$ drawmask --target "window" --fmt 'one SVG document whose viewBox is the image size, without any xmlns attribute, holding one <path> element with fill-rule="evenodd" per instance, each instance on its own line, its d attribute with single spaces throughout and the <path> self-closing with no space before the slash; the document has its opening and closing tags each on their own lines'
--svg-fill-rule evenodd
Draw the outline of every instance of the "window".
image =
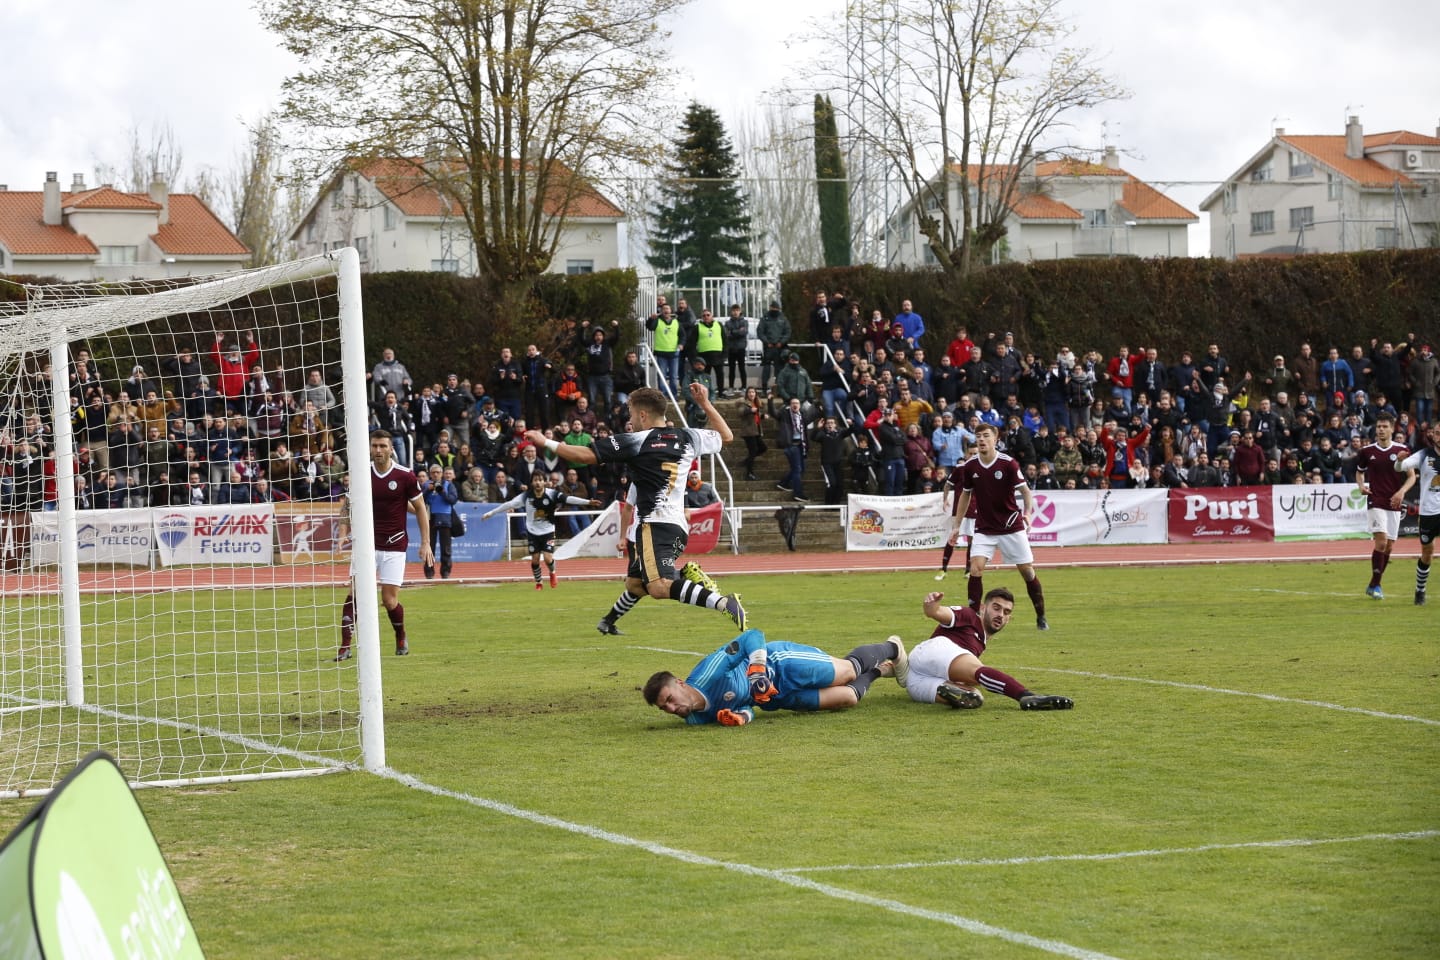
<svg viewBox="0 0 1440 960">
<path fill-rule="evenodd" d="M 1252 182 L 1265 182 L 1273 180 L 1273 170 L 1269 165 L 1255 169 L 1251 174 L 1251 178 Z"/>
<path fill-rule="evenodd" d="M 313 220 L 306 225 L 305 238 L 307 243 L 312 243 L 315 241 L 316 225 Z"/>
<path fill-rule="evenodd" d="M 926 194 L 925 203 L 925 210 L 930 211 L 937 210 L 940 206 L 940 198 L 934 191 Z"/>
<path fill-rule="evenodd" d="M 1083 218 L 1082 225 L 1082 229 L 1095 228 L 1102 228 L 1108 226 L 1108 211 L 1104 209 L 1081 210 Z"/>
<path fill-rule="evenodd" d="M 432 259 L 430 269 L 433 271 L 455 273 L 459 272 L 458 259 L 444 258 L 446 259 Z"/>
<path fill-rule="evenodd" d="M 394 207 L 388 203 L 383 203 L 383 228 L 386 230 L 393 230 L 396 225 L 396 216 Z"/>
<path fill-rule="evenodd" d="M 1327 199 L 1332 200 L 1341 200 L 1343 183 L 1335 174 L 1331 173 L 1327 175 Z"/>
<path fill-rule="evenodd" d="M 594 273 L 594 261 L 590 259 L 572 259 L 566 261 L 566 273 L 569 275 L 575 275 L 590 274 Z"/>
<path fill-rule="evenodd" d="M 100 246 L 101 265 L 133 264 L 137 262 L 138 256 L 138 246 Z"/>
<path fill-rule="evenodd" d="M 1223 213 L 1234 213 L 1237 209 L 1237 198 L 1234 184 L 1227 184 L 1224 189 L 1223 196 Z"/>
<path fill-rule="evenodd" d="M 1314 221 L 1314 210 L 1313 205 L 1299 208 L 1290 208 L 1289 212 L 1290 224 L 1290 230 L 1295 231 L 1313 225 Z"/>
<path fill-rule="evenodd" d="M 364 192 L 361 180 L 357 176 L 353 183 L 353 205 L 358 208 L 364 207 Z"/>
<path fill-rule="evenodd" d="M 331 200 L 331 206 L 335 209 L 339 209 L 343 207 L 344 199 L 343 184 L 335 189 L 332 193 Z"/>
<path fill-rule="evenodd" d="M 1379 249 L 1392 249 L 1397 247 L 1397 233 L 1396 228 L 1392 227 L 1377 227 L 1376 232 L 1376 247 Z"/>
<path fill-rule="evenodd" d="M 939 261 L 928 241 L 922 238 L 921 245 L 923 265 L 931 266 L 938 265 Z"/>
<path fill-rule="evenodd" d="M 1274 232 L 1274 211 L 1269 211 L 1251 212 L 1251 234 L 1269 234 Z"/>
<path fill-rule="evenodd" d="M 1302 154 L 1293 151 L 1289 152 L 1289 178 L 1309 177 L 1313 174 L 1313 165 L 1309 158 Z"/>
<path fill-rule="evenodd" d="M 368 260 L 368 237 L 357 237 L 354 241 L 354 245 L 357 251 L 359 260 L 363 262 Z"/>
</svg>

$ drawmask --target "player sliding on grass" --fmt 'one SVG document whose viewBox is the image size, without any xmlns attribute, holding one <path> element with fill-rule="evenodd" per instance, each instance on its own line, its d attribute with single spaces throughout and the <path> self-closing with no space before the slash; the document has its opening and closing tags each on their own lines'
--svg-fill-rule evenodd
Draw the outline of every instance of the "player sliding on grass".
<svg viewBox="0 0 1440 960">
<path fill-rule="evenodd" d="M 381 586 L 381 598 L 394 632 L 397 656 L 409 654 L 403 606 L 399 601 L 399 588 L 403 584 L 408 540 L 406 512 L 415 513 L 419 532 L 421 561 L 428 566 L 435 565 L 429 535 L 429 520 L 422 490 L 414 473 L 394 462 L 392 441 L 389 432 L 378 430 L 370 434 L 370 470 L 376 573 Z M 359 573 L 352 567 L 352 585 L 343 607 L 341 626 L 341 645 L 334 661 L 351 660 L 355 612 L 355 586 Z M 353 520 L 350 514 L 349 495 L 341 497 L 337 539 L 342 545 L 348 538 Z"/>
<path fill-rule="evenodd" d="M 480 516 L 483 521 L 497 514 L 523 505 L 525 510 L 525 523 L 531 568 L 536 590 L 542 590 L 541 562 L 542 557 L 548 569 L 550 586 L 554 588 L 559 586 L 554 556 L 555 544 L 554 514 L 559 506 L 566 505 L 599 508 L 600 502 L 562 494 L 559 490 L 547 487 L 545 471 L 537 469 L 532 475 L 530 489 L 494 507 Z"/>
<path fill-rule="evenodd" d="M 1014 607 L 1014 597 L 1008 589 L 1001 586 L 986 593 L 978 612 L 968 606 L 952 607 L 941 604 L 944 593 L 934 592 L 926 596 L 923 607 L 925 615 L 939 624 L 930 637 L 905 655 L 898 637 L 889 638 L 901 652 L 894 659 L 892 673 L 914 701 L 925 703 L 944 703 L 956 709 L 974 709 L 983 706 L 983 697 L 977 686 L 1015 699 L 1023 710 L 1064 710 L 1073 708 L 1073 701 L 1068 697 L 1036 695 L 1012 676 L 980 662 L 989 638 L 999 633 L 1010 620 Z"/>
<path fill-rule="evenodd" d="M 802 712 L 845 709 L 857 705 L 887 663 L 904 656 L 903 646 L 894 641 L 858 646 L 843 659 L 834 658 L 815 647 L 784 641 L 766 642 L 763 632 L 749 629 L 699 662 L 683 682 L 667 670 L 653 674 L 642 689 L 646 702 L 691 724 L 718 723 L 727 726 L 741 726 L 753 720 L 752 704 L 766 711 L 784 709 Z"/>
<path fill-rule="evenodd" d="M 639 388 L 630 393 L 628 403 L 634 431 L 598 438 L 587 447 L 558 442 L 537 431 L 527 432 L 527 438 L 568 462 L 588 465 L 603 462 L 623 463 L 636 488 L 636 509 L 639 519 L 635 550 L 640 576 L 634 580 L 627 578 L 627 594 L 677 601 L 722 612 L 744 630 L 747 618 L 738 594 L 721 595 L 702 584 L 690 582 L 678 575 L 675 566 L 689 539 L 684 510 L 684 482 L 691 462 L 701 455 L 719 453 L 723 444 L 733 438 L 729 427 L 713 405 L 703 382 L 690 383 L 691 398 L 701 407 L 714 430 L 665 426 L 666 398 L 654 388 Z"/>
</svg>

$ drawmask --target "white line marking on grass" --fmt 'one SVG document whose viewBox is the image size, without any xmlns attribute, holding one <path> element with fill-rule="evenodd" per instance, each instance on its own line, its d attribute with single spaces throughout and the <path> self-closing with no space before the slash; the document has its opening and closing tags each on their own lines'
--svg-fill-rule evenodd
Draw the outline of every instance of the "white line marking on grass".
<svg viewBox="0 0 1440 960">
<path fill-rule="evenodd" d="M 508 816 L 620 846 L 635 848 L 656 855 L 699 866 L 715 867 L 747 876 L 770 880 L 826 896 L 949 925 L 973 934 L 995 938 L 1078 960 L 1117 960 L 1109 955 L 995 926 L 954 914 L 917 907 L 891 899 L 876 897 L 797 876 L 789 872 L 729 862 L 524 809 L 430 784 L 410 775 L 386 767 L 377 774 L 412 789 L 455 800 Z"/>
<path fill-rule="evenodd" d="M 1274 702 L 1304 705 L 1384 719 L 1393 719 L 1440 727 L 1440 720 L 1346 706 L 1327 702 L 1310 700 L 1233 689 L 1139 677 L 1132 677 L 1077 670 L 1021 665 L 1014 669 L 1029 672 L 1047 672 L 1109 680 L 1131 682 L 1252 698 Z"/>
<path fill-rule="evenodd" d="M 629 649 L 664 653 L 669 654 L 692 656 L 706 656 L 704 654 L 691 651 L 679 650 L 649 646 L 631 645 Z"/>
<path fill-rule="evenodd" d="M 777 872 L 801 874 L 842 871 L 874 871 L 959 866 L 1004 866 L 1076 861 L 1105 861 L 1229 850 L 1307 847 L 1345 843 L 1426 839 L 1440 837 L 1440 829 L 1399 833 L 1371 834 L 1347 837 L 1286 839 L 1282 840 L 1208 844 L 1191 847 L 1149 849 L 1090 854 L 1052 855 L 1007 858 L 953 859 L 934 861 L 863 865 L 834 865 L 788 868 Z"/>
<path fill-rule="evenodd" d="M 1252 587 L 1249 592 L 1282 594 L 1289 595 L 1348 598 L 1357 599 L 1356 595 L 1350 592 L 1332 591 L 1306 591 Z"/>
</svg>

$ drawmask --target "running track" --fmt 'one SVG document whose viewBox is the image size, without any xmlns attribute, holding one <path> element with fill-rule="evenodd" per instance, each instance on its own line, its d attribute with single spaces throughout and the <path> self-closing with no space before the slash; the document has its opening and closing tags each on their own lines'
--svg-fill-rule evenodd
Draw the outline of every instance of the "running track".
<svg viewBox="0 0 1440 960">
<path fill-rule="evenodd" d="M 1369 557 L 1372 542 L 1367 538 L 1335 541 L 1257 542 L 1036 548 L 1036 566 L 1043 568 L 1190 565 L 1235 563 L 1314 562 L 1363 560 Z M 184 567 L 167 570 L 123 572 L 83 571 L 81 589 L 87 592 L 156 591 L 332 584 L 345 580 L 346 565 L 330 564 L 298 567 L 279 566 Z M 741 554 L 718 552 L 703 556 L 703 568 L 714 574 L 928 571 L 938 568 L 939 549 L 910 551 Z M 456 564 L 450 583 L 499 583 L 532 580 L 528 560 Z M 584 559 L 562 561 L 558 569 L 566 580 L 613 580 L 624 575 L 624 564 L 618 559 Z M 10 596 L 54 592 L 57 588 L 56 575 L 6 574 L 0 577 L 0 595 Z M 407 573 L 407 586 L 425 585 L 419 566 L 412 563 Z M 1403 543 L 1396 559 L 1414 555 Z"/>
</svg>

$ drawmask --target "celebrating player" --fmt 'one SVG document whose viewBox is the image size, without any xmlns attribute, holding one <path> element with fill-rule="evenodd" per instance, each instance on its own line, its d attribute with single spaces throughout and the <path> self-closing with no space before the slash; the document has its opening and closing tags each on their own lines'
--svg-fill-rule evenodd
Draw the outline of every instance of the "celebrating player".
<svg viewBox="0 0 1440 960">
<path fill-rule="evenodd" d="M 482 520 L 524 504 L 529 557 L 536 590 L 542 590 L 541 565 L 542 556 L 548 569 L 550 586 L 554 588 L 559 586 L 554 556 L 555 538 L 554 514 L 561 504 L 597 508 L 600 502 L 562 494 L 558 489 L 546 487 L 546 472 L 537 469 L 530 478 L 530 489 L 494 507 L 480 516 Z"/>
<path fill-rule="evenodd" d="M 980 662 L 989 639 L 999 633 L 1010 620 L 1015 600 L 1008 589 L 999 586 L 986 594 L 978 611 L 969 606 L 953 607 L 942 604 L 944 593 L 936 592 L 926 595 L 923 606 L 924 615 L 938 623 L 931 636 L 905 655 L 894 659 L 893 674 L 914 701 L 925 703 L 944 703 L 956 709 L 975 709 L 983 706 L 983 696 L 977 687 L 1008 696 L 1017 701 L 1022 710 L 1067 710 L 1074 706 L 1069 697 L 1035 694 L 1012 676 Z"/>
<path fill-rule="evenodd" d="M 1025 581 L 1027 592 L 1035 609 L 1037 630 L 1048 630 L 1043 589 L 1033 566 L 1033 554 L 1029 543 L 1027 530 L 1035 509 L 1034 497 L 1016 461 L 997 450 L 998 428 L 983 422 L 976 430 L 975 454 L 959 467 L 961 494 L 952 513 L 955 521 L 968 516 L 972 500 L 976 501 L 975 534 L 971 539 L 968 569 L 968 596 L 972 610 L 980 610 L 983 593 L 983 574 L 990 557 L 998 546 L 1003 560 L 1015 565 Z M 1015 493 L 1023 495 L 1024 513 L 1016 509 Z"/>
<path fill-rule="evenodd" d="M 746 624 L 746 615 L 738 594 L 721 594 L 678 576 L 675 565 L 689 539 L 684 512 L 684 478 L 691 462 L 701 455 L 719 453 L 723 443 L 733 439 L 730 429 L 711 401 L 704 383 L 690 383 L 691 398 L 702 408 L 714 430 L 664 426 L 666 402 L 662 394 L 653 388 L 640 388 L 630 393 L 629 408 L 635 431 L 599 438 L 586 447 L 556 441 L 535 430 L 527 433 L 528 439 L 571 463 L 623 462 L 637 489 L 636 508 L 639 517 L 636 550 L 640 577 L 627 577 L 627 592 L 637 597 L 645 593 L 657 599 L 668 599 L 724 612 L 743 630 Z"/>
<path fill-rule="evenodd" d="M 843 659 L 834 658 L 815 647 L 784 641 L 766 642 L 762 632 L 750 629 L 701 660 L 683 682 L 667 670 L 653 674 L 642 689 L 646 703 L 684 719 L 687 724 L 719 723 L 726 726 L 741 726 L 753 720 L 752 704 L 766 711 L 785 709 L 803 712 L 846 709 L 859 703 L 886 663 L 904 656 L 904 647 L 895 640 L 858 646 Z"/>
<path fill-rule="evenodd" d="M 1414 602 L 1417 606 L 1426 604 L 1426 591 L 1435 542 L 1440 535 L 1440 422 L 1430 425 L 1427 444 L 1402 460 L 1395 461 L 1395 470 L 1399 472 L 1419 470 L 1420 483 L 1419 522 L 1420 555 L 1417 559 Z"/>
<path fill-rule="evenodd" d="M 1369 598 L 1384 600 L 1381 580 L 1398 533 L 1404 494 L 1416 482 L 1414 469 L 1403 471 L 1391 468 L 1405 459 L 1411 452 L 1403 444 L 1391 442 L 1396 421 L 1392 414 L 1380 413 L 1374 426 L 1375 442 L 1363 447 L 1356 456 L 1355 471 L 1358 489 L 1367 496 L 1369 531 L 1373 534 L 1372 575 L 1365 592 Z"/>
<path fill-rule="evenodd" d="M 621 522 L 625 530 L 623 543 L 628 566 L 624 589 L 611 608 L 597 623 L 597 630 L 603 634 L 617 636 L 624 635 L 617 627 L 617 621 L 648 595 L 643 585 L 643 574 L 635 549 L 636 537 L 639 525 L 639 515 L 635 508 L 637 488 L 634 483 L 628 483 L 625 496 L 620 503 Z M 688 561 L 678 571 L 683 579 L 703 586 L 711 592 L 717 594 L 721 592 L 715 581 L 694 561 Z"/>
<path fill-rule="evenodd" d="M 381 586 L 381 597 L 395 635 L 397 656 L 407 655 L 409 650 L 404 621 L 404 607 L 399 601 L 399 590 L 404 578 L 408 534 L 406 527 L 407 511 L 415 514 L 419 531 L 421 561 L 433 567 L 434 559 L 430 544 L 428 514 L 419 482 L 413 472 L 394 462 L 392 440 L 387 432 L 378 429 L 370 434 L 371 464 L 370 475 L 373 514 L 376 573 Z M 359 575 L 352 566 L 352 586 L 343 606 L 341 626 L 341 645 L 334 662 L 351 660 L 355 610 L 355 578 Z M 338 536 L 342 544 L 347 540 L 351 527 L 349 495 L 341 497 Z"/>
</svg>

